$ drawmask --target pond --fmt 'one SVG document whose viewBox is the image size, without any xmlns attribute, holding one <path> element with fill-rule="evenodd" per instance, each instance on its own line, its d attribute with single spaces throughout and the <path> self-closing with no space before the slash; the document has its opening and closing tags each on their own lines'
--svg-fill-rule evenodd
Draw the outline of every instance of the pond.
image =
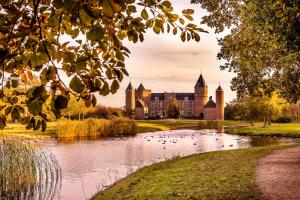
<svg viewBox="0 0 300 200">
<path fill-rule="evenodd" d="M 196 153 L 221 150 L 236 149 L 259 145 L 267 145 L 270 143 L 277 143 L 278 141 L 272 138 L 262 140 L 260 139 L 253 139 L 246 137 L 219 133 L 215 130 L 175 130 L 171 131 L 164 131 L 139 134 L 135 137 L 103 139 L 99 140 L 84 140 L 68 144 L 55 141 L 48 142 L 43 146 L 49 151 L 53 153 L 62 169 L 62 183 L 61 188 L 54 199 L 75 200 L 87 199 L 91 197 L 97 192 L 103 190 L 110 185 L 142 167 L 177 156 L 184 156 Z"/>
</svg>

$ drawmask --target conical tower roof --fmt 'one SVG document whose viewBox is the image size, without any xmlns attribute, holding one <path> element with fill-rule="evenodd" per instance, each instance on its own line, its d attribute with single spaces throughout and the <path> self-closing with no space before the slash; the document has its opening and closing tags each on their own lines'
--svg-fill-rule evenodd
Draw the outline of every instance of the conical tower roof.
<svg viewBox="0 0 300 200">
<path fill-rule="evenodd" d="M 142 83 L 141 83 L 138 88 L 137 90 L 145 90 L 145 88 Z"/>
<path fill-rule="evenodd" d="M 196 83 L 195 88 L 196 86 L 201 87 L 205 87 L 206 86 L 205 81 L 202 75 L 201 73 Z"/>
<path fill-rule="evenodd" d="M 131 82 L 130 82 L 127 87 L 126 90 L 134 90 L 133 86 L 132 86 Z"/>
<path fill-rule="evenodd" d="M 217 91 L 223 91 L 222 87 L 221 86 L 220 84 L 216 90 Z"/>
</svg>

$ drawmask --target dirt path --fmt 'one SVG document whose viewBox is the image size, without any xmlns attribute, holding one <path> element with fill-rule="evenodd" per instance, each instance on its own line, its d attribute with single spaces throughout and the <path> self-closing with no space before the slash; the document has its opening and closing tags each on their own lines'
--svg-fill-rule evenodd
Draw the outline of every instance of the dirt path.
<svg viewBox="0 0 300 200">
<path fill-rule="evenodd" d="M 300 147 L 295 147 L 288 149 L 275 151 L 273 154 L 267 156 L 259 161 L 257 170 L 257 174 L 256 181 L 263 195 L 263 199 L 281 200 L 300 200 Z"/>
</svg>

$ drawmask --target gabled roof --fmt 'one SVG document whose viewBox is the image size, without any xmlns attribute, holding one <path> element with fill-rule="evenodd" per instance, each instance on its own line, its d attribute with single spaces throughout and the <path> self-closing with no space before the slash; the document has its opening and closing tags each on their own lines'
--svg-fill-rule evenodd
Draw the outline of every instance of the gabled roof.
<svg viewBox="0 0 300 200">
<path fill-rule="evenodd" d="M 216 103 L 212 100 L 212 95 L 211 97 L 210 95 L 209 100 L 205 106 L 203 107 L 208 108 L 212 108 L 216 107 Z"/>
<path fill-rule="evenodd" d="M 145 90 L 145 88 L 142 83 L 141 83 L 138 88 L 137 90 Z"/>
<path fill-rule="evenodd" d="M 205 87 L 206 86 L 205 81 L 202 75 L 201 73 L 196 83 L 195 88 L 196 86 L 201 87 Z"/>
<path fill-rule="evenodd" d="M 130 82 L 127 87 L 126 90 L 134 90 L 133 86 L 132 86 L 131 82 Z"/>
<path fill-rule="evenodd" d="M 217 89 L 215 90 L 219 91 L 223 91 L 222 87 L 219 85 Z"/>
<path fill-rule="evenodd" d="M 136 106 L 136 107 L 141 108 L 145 108 L 146 106 L 144 102 L 140 99 L 138 101 L 137 99 Z"/>
</svg>

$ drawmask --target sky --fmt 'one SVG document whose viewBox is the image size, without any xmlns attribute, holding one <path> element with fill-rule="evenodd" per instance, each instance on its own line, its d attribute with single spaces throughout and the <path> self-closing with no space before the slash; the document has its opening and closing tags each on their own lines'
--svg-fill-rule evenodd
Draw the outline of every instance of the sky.
<svg viewBox="0 0 300 200">
<path fill-rule="evenodd" d="M 205 15 L 206 11 L 201 9 L 199 5 L 193 5 L 189 3 L 191 1 L 177 0 L 171 0 L 175 12 L 180 14 L 182 9 L 191 8 L 195 10 L 194 17 L 196 24 L 210 33 L 200 33 L 201 38 L 200 42 L 191 41 L 183 43 L 180 39 L 180 33 L 175 36 L 171 33 L 160 34 L 158 35 L 149 30 L 145 35 L 145 39 L 143 43 L 134 43 L 125 42 L 125 46 L 129 48 L 131 55 L 125 62 L 129 77 L 125 77 L 121 84 L 120 88 L 116 94 L 103 97 L 97 96 L 98 104 L 116 107 L 121 107 L 125 105 L 125 90 L 131 79 L 133 87 L 137 88 L 142 81 L 146 89 L 150 89 L 154 92 L 193 92 L 195 84 L 201 72 L 208 86 L 209 95 L 215 99 L 215 91 L 220 83 L 224 90 L 225 98 L 225 102 L 229 102 L 236 97 L 236 93 L 230 90 L 230 81 L 235 74 L 225 71 L 220 71 L 219 66 L 224 62 L 217 59 L 217 54 L 220 48 L 217 41 L 222 35 L 216 35 L 213 30 L 204 25 L 200 25 L 201 17 Z"/>
</svg>

